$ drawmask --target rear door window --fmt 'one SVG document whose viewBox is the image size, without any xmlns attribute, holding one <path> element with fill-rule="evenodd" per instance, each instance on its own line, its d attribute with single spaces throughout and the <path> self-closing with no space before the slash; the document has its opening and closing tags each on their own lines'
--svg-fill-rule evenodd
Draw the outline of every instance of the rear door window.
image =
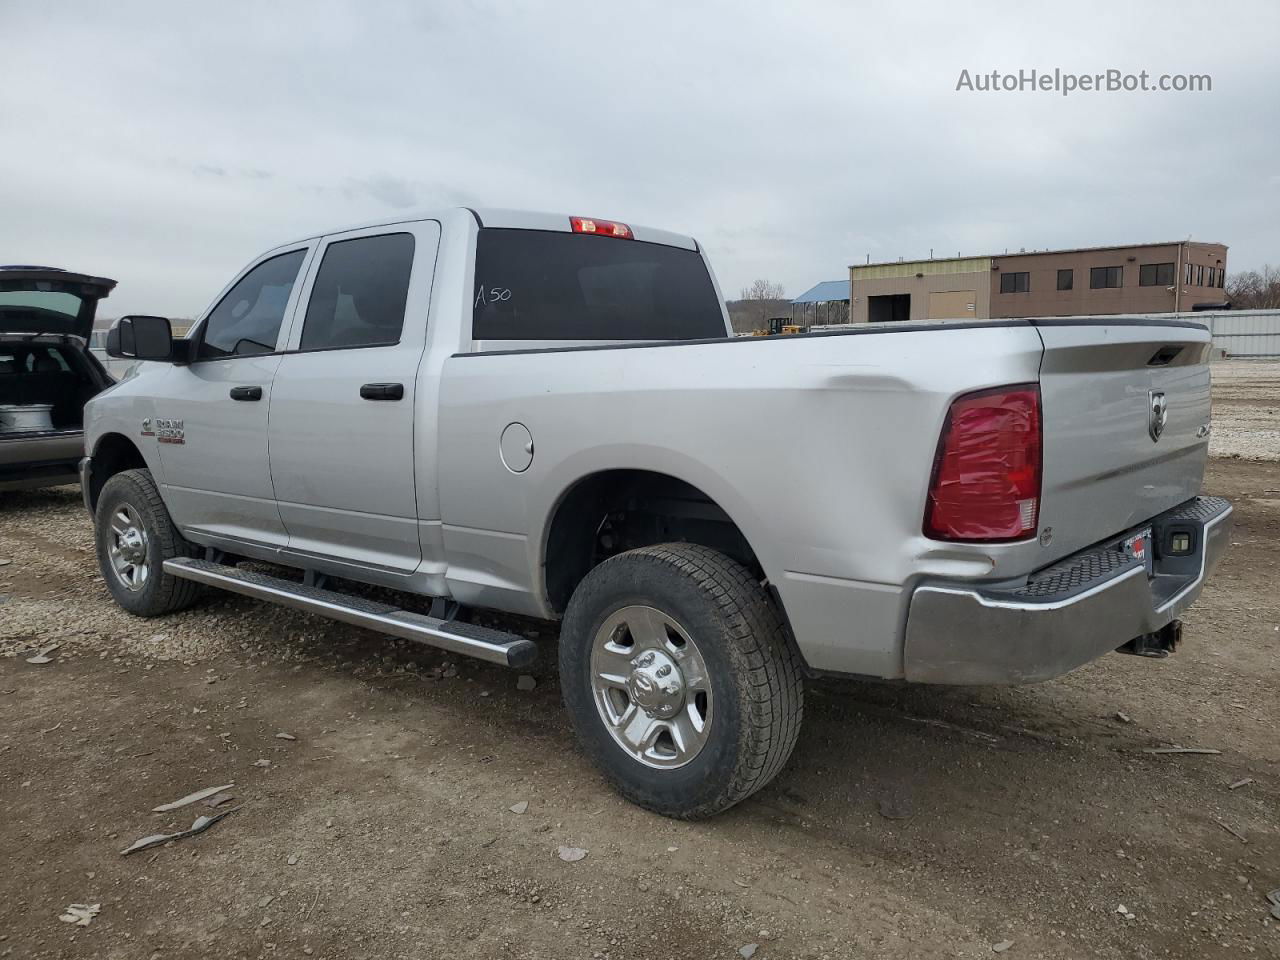
<svg viewBox="0 0 1280 960">
<path fill-rule="evenodd" d="M 210 314 L 204 325 L 197 357 L 202 360 L 273 352 L 291 293 L 306 251 L 298 250 L 266 260 L 250 271 L 227 293 Z"/>
<path fill-rule="evenodd" d="M 571 340 L 628 341 L 706 339 L 727 335 L 721 307 L 705 263 L 698 252 L 660 244 L 582 234 L 486 227 L 478 232 L 473 300 L 473 338 L 483 340 L 556 341 Z"/>
<path fill-rule="evenodd" d="M 391 345 L 399 342 L 402 331 L 414 252 L 414 237 L 406 232 L 334 242 L 328 245 L 312 288 L 303 327 L 300 349 L 304 351 Z"/>
</svg>

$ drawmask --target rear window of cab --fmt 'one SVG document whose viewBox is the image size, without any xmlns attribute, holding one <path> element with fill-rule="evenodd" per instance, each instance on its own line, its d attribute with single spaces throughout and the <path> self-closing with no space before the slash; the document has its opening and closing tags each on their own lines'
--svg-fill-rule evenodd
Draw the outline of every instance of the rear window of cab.
<svg viewBox="0 0 1280 960">
<path fill-rule="evenodd" d="M 480 340 L 559 341 L 609 340 L 634 341 L 708 339 L 727 335 L 721 306 L 704 261 L 698 252 L 661 244 L 605 236 L 519 229 L 485 228 L 478 232 L 473 300 L 473 338 Z"/>
</svg>

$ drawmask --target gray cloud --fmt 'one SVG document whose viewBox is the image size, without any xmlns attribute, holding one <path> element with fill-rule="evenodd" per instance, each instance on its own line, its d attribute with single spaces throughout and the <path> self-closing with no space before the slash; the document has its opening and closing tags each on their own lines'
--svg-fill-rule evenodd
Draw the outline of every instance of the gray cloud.
<svg viewBox="0 0 1280 960">
<path fill-rule="evenodd" d="M 862 260 L 1181 237 L 1226 241 L 1235 270 L 1280 260 L 1280 132 L 1274 123 L 1280 67 L 1270 48 L 1280 28 L 1280 6 L 1266 2 L 1233 4 L 1228 32 L 1219 13 L 1087 1 L 1053 11 L 1033 5 L 916 3 L 901 9 L 819 2 L 761 7 L 732 3 L 614 4 L 582 2 L 424 5 L 417 3 L 227 3 L 204 9 L 197 24 L 168 4 L 55 5 L 9 0 L 0 7 L 5 54 L 0 70 L 0 262 L 51 262 L 120 279 L 106 312 L 197 313 L 247 259 L 287 238 L 414 208 L 456 204 L 531 207 L 623 219 L 691 233 L 707 245 L 726 293 L 765 275 L 795 293 Z M 1208 94 L 957 94 L 958 73 L 1025 68 L 1212 73 L 1215 88 Z"/>
</svg>

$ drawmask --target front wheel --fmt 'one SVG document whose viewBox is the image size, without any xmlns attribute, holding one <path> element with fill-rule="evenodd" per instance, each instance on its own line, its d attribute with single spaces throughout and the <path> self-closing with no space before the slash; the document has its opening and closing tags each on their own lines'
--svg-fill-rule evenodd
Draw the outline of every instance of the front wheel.
<svg viewBox="0 0 1280 960">
<path fill-rule="evenodd" d="M 561 632 L 560 660 L 563 695 L 576 733 L 585 751 L 627 799 L 661 814 L 690 820 L 725 810 L 767 784 L 782 768 L 796 743 L 802 716 L 802 673 L 777 607 L 745 567 L 719 552 L 697 545 L 675 543 L 637 549 L 611 558 L 589 571 L 570 601 Z"/>
<path fill-rule="evenodd" d="M 117 603 L 128 612 L 143 617 L 157 616 L 186 608 L 199 597 L 199 584 L 164 573 L 163 560 L 181 556 L 193 556 L 196 550 L 180 533 L 170 517 L 149 470 L 133 469 L 113 475 L 102 488 L 95 511 L 95 530 L 97 555 L 104 582 Z"/>
</svg>

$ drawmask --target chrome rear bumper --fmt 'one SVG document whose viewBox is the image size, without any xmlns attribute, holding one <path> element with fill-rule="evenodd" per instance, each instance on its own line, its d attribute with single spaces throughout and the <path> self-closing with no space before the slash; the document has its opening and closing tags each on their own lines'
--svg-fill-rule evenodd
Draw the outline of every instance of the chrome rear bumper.
<svg viewBox="0 0 1280 960">
<path fill-rule="evenodd" d="M 924 583 L 913 591 L 906 628 L 905 676 L 908 681 L 951 684 L 1031 683 L 1061 675 L 1127 643 L 1132 638 L 1161 630 L 1193 603 L 1224 552 L 1229 539 L 1232 509 L 1226 499 L 1201 497 L 1153 518 L 1154 572 L 1150 578 L 1143 562 L 1121 553 L 1113 543 L 1075 554 L 1029 577 L 1025 586 L 990 588 L 955 582 Z M 1188 531 L 1193 537 L 1192 552 L 1172 557 L 1166 547 L 1169 535 Z"/>
</svg>

